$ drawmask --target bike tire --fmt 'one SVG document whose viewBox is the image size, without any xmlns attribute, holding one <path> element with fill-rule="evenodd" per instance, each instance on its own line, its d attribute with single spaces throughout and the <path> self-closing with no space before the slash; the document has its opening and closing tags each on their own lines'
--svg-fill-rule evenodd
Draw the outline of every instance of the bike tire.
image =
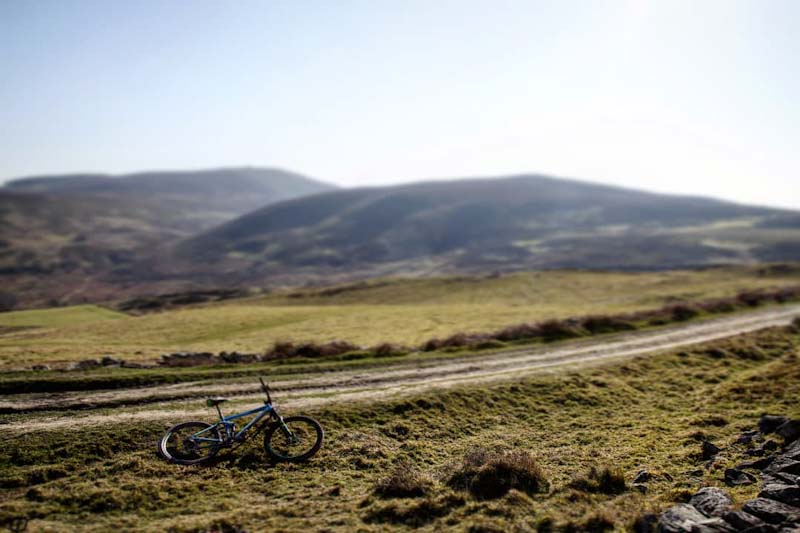
<svg viewBox="0 0 800 533">
<path fill-rule="evenodd" d="M 301 448 L 302 453 L 297 454 L 285 453 L 284 449 L 296 443 L 291 443 L 279 423 L 270 424 L 266 430 L 264 437 L 264 448 L 272 460 L 279 462 L 305 462 L 318 452 L 322 445 L 324 437 L 324 432 L 320 424 L 311 417 L 299 415 L 283 418 L 284 423 L 295 435 L 299 435 L 301 439 L 308 443 L 313 439 L 313 443 L 309 449 Z"/>
<path fill-rule="evenodd" d="M 158 450 L 161 456 L 173 464 L 190 465 L 199 464 L 209 460 L 217 454 L 221 448 L 222 440 L 219 430 L 215 425 L 197 421 L 191 421 L 178 424 L 169 429 L 159 441 Z M 219 439 L 219 444 L 210 443 L 202 444 L 194 443 L 195 448 L 190 449 L 185 436 L 195 434 L 204 430 L 210 430 L 211 438 Z M 178 440 L 183 437 L 183 441 Z"/>
</svg>

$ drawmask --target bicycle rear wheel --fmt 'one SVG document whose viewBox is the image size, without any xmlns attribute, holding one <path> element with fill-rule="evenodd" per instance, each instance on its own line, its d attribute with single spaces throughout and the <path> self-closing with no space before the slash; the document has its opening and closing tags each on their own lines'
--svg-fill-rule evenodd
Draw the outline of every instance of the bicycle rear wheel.
<svg viewBox="0 0 800 533">
<path fill-rule="evenodd" d="M 179 424 L 169 429 L 159 442 L 159 451 L 164 458 L 176 464 L 188 465 L 201 463 L 210 459 L 218 453 L 222 444 L 222 438 L 217 426 L 202 422 L 193 421 Z"/>
<path fill-rule="evenodd" d="M 274 460 L 284 462 L 301 462 L 307 460 L 315 454 L 321 447 L 324 435 L 321 425 L 315 420 L 306 416 L 292 416 L 283 419 L 285 427 L 278 423 L 272 424 L 267 428 L 264 438 L 264 444 L 267 454 Z"/>
</svg>

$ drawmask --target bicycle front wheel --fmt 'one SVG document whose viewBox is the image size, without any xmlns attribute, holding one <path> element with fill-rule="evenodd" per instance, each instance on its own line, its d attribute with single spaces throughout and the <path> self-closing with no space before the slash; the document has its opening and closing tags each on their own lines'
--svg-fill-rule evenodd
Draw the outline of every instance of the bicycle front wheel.
<svg viewBox="0 0 800 533">
<path fill-rule="evenodd" d="M 216 425 L 193 421 L 179 424 L 169 429 L 159 442 L 159 451 L 164 458 L 176 464 L 188 465 L 201 463 L 210 459 L 218 453 L 222 444 L 221 435 Z"/>
<path fill-rule="evenodd" d="M 279 423 L 272 424 L 267 428 L 264 438 L 264 444 L 266 452 L 273 460 L 285 462 L 301 462 L 309 459 L 319 450 L 322 444 L 324 433 L 320 424 L 315 420 L 306 416 L 295 416 L 283 418 L 284 426 Z"/>
</svg>

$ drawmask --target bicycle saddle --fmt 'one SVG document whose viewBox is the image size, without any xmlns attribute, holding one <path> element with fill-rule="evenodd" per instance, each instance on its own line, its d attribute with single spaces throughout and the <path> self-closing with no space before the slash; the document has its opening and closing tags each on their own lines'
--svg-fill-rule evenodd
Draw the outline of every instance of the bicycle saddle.
<svg viewBox="0 0 800 533">
<path fill-rule="evenodd" d="M 206 400 L 207 406 L 211 407 L 212 406 L 216 406 L 228 400 L 227 398 L 209 398 Z"/>
</svg>

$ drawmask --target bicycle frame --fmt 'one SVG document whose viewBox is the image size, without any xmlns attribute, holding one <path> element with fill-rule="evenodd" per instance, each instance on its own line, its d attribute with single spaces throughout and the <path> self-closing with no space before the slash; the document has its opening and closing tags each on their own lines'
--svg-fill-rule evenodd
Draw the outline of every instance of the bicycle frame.
<svg viewBox="0 0 800 533">
<path fill-rule="evenodd" d="M 276 420 L 283 426 L 284 431 L 288 430 L 280 416 L 274 408 L 271 403 L 265 403 L 265 405 L 248 411 L 227 416 L 222 416 L 220 411 L 220 421 L 213 425 L 194 434 L 190 437 L 192 440 L 212 443 L 229 444 L 231 441 L 236 442 L 243 442 L 248 432 L 253 426 L 266 417 L 271 415 Z M 257 415 L 244 426 L 236 433 L 232 434 L 230 429 L 233 425 L 233 421 L 251 415 Z M 225 429 L 222 439 L 214 437 L 212 438 L 201 436 L 204 434 L 219 427 L 221 424 Z M 263 424 L 257 432 L 263 429 Z"/>
</svg>

